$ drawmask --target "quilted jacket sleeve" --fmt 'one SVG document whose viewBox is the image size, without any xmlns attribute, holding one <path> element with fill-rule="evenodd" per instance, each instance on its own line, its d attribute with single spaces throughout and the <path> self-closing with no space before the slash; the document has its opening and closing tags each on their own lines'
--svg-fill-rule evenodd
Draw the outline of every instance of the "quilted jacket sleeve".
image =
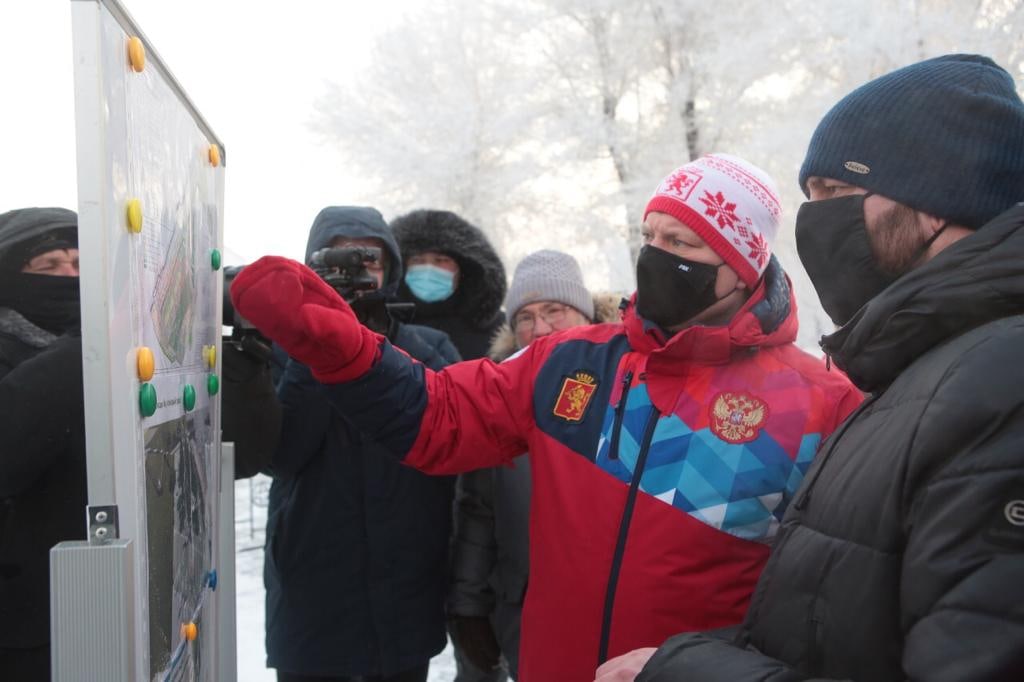
<svg viewBox="0 0 1024 682">
<path fill-rule="evenodd" d="M 904 505 L 908 511 L 904 520 L 906 537 L 900 590 L 900 610 L 905 636 L 902 665 L 908 677 L 915 680 L 1020 680 L 1024 674 L 1024 438 L 1024 380 L 1018 335 L 991 337 L 968 352 L 951 368 L 923 414 L 912 445 L 916 467 L 908 473 Z"/>
<path fill-rule="evenodd" d="M 740 680 L 747 682 L 811 682 L 811 678 L 801 675 L 780 661 L 764 655 L 751 648 L 743 648 L 734 643 L 732 635 L 735 627 L 724 630 L 701 633 L 685 633 L 671 638 L 661 646 L 636 678 L 637 682 L 677 682 L 683 680 L 699 680 L 703 682 L 734 682 Z"/>
</svg>

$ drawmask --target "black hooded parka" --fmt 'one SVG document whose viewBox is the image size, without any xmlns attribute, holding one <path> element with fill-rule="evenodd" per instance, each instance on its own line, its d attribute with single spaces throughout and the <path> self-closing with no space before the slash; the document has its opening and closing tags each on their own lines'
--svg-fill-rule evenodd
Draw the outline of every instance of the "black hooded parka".
<svg viewBox="0 0 1024 682">
<path fill-rule="evenodd" d="M 454 478 L 428 476 L 394 461 L 381 447 L 328 405 L 319 385 L 306 367 L 290 359 L 278 388 L 283 414 L 281 438 L 271 466 L 275 475 L 269 502 L 265 567 L 268 666 L 291 673 L 313 676 L 388 676 L 425 664 L 446 645 L 444 603 Z M 401 259 L 389 230 L 377 210 L 358 207 L 329 207 L 318 215 L 311 229 L 306 258 L 339 236 L 382 239 L 391 258 L 380 296 L 392 295 L 401 276 Z M 390 337 L 393 344 L 435 371 L 459 358 L 445 334 L 414 325 L 396 324 Z"/>
</svg>

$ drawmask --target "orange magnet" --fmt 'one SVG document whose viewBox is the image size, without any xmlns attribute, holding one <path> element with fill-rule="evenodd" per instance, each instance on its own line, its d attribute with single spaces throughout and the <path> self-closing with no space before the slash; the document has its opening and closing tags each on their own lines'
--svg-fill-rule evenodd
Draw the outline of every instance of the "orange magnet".
<svg viewBox="0 0 1024 682">
<path fill-rule="evenodd" d="M 215 144 L 211 144 L 209 147 L 208 156 L 210 164 L 214 167 L 218 167 L 220 164 L 221 158 L 219 146 Z"/>
<path fill-rule="evenodd" d="M 132 69 L 138 73 L 143 71 L 145 67 L 145 48 L 143 43 L 140 38 L 136 36 L 132 36 L 129 40 L 128 45 L 128 51 L 129 61 Z"/>
<path fill-rule="evenodd" d="M 141 232 L 142 228 L 142 222 L 143 218 L 141 200 L 134 198 L 127 201 L 127 218 L 129 231 L 136 234 Z"/>
<path fill-rule="evenodd" d="M 143 346 L 137 350 L 137 370 L 139 378 L 142 382 L 147 382 L 151 380 L 154 374 L 155 364 L 154 355 L 151 349 Z"/>
<path fill-rule="evenodd" d="M 183 639 L 190 642 L 196 640 L 198 633 L 198 627 L 194 622 L 190 622 L 181 625 L 181 635 Z"/>
</svg>

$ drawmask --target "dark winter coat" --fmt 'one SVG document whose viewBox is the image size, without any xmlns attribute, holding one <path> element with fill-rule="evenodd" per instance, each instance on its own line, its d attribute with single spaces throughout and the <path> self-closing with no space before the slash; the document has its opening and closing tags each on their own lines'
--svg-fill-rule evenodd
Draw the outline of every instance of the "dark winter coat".
<svg viewBox="0 0 1024 682">
<path fill-rule="evenodd" d="M 761 578 L 746 620 L 737 637 L 688 634 L 667 641 L 638 680 L 766 680 L 781 681 L 809 679 L 975 681 L 1024 679 L 1024 247 L 1024 206 L 1020 204 L 903 277 L 870 302 L 847 326 L 823 340 L 823 347 L 860 387 L 874 394 L 826 442 L 785 517 L 774 552 Z"/>
<path fill-rule="evenodd" d="M 49 642 L 49 549 L 60 541 L 84 539 L 87 496 L 81 344 L 79 336 L 56 336 L 35 326 L 13 310 L 0 307 L 0 493 L 0 648 L 22 648 L 42 646 Z"/>
<path fill-rule="evenodd" d="M 507 290 L 506 275 L 502 262 L 482 231 L 453 213 L 446 211 L 418 210 L 396 219 L 390 224 L 404 260 L 429 250 L 443 253 L 455 259 L 461 269 L 456 291 L 449 299 L 434 303 L 419 301 L 402 281 L 398 292 L 399 300 L 416 303 L 414 322 L 444 331 L 451 339 L 464 360 L 485 357 L 493 338 L 505 321 L 501 308 Z"/>
<path fill-rule="evenodd" d="M 305 367 L 290 359 L 278 391 L 284 411 L 281 440 L 272 465 L 275 476 L 270 495 L 265 569 L 268 666 L 289 672 L 321 676 L 389 675 L 424 663 L 443 649 L 446 642 L 444 605 L 453 485 L 453 477 L 430 477 L 399 464 L 327 404 L 320 386 Z M 397 249 L 378 213 L 369 209 L 337 209 L 318 218 L 311 233 L 309 252 L 326 245 L 338 234 L 383 238 L 393 258 L 385 290 L 393 289 L 402 272 Z M 410 325 L 398 325 L 391 341 L 430 368 L 439 368 L 459 358 L 448 339 L 438 331 Z"/>
<path fill-rule="evenodd" d="M 528 581 L 529 513 L 531 490 L 529 458 L 524 455 L 515 458 L 510 466 L 483 469 L 460 475 L 456 497 L 456 509 L 453 545 L 451 586 L 448 599 L 449 615 L 490 617 L 499 644 L 514 677 L 518 676 L 518 660 L 521 612 Z M 505 360 L 517 350 L 514 332 L 506 322 L 495 339 L 488 354 L 496 363 Z M 594 296 L 595 323 L 618 322 L 620 297 L 608 295 Z"/>
</svg>

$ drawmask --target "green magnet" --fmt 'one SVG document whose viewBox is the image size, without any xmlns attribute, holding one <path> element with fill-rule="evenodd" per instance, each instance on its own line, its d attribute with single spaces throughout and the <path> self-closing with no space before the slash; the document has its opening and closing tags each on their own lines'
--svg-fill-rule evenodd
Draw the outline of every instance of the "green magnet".
<svg viewBox="0 0 1024 682">
<path fill-rule="evenodd" d="M 190 411 L 194 408 L 196 400 L 196 392 L 194 387 L 190 384 L 186 384 L 183 393 L 183 403 L 185 411 Z"/>
<path fill-rule="evenodd" d="M 216 271 L 220 269 L 221 265 L 221 252 L 217 249 L 213 249 L 211 252 L 211 265 L 213 270 Z"/>
<path fill-rule="evenodd" d="M 216 395 L 219 390 L 219 377 L 215 374 L 210 374 L 207 379 L 207 383 L 208 393 L 211 395 Z"/>
<path fill-rule="evenodd" d="M 151 416 L 155 413 L 157 405 L 157 397 L 155 389 L 150 383 L 143 383 L 140 389 L 139 400 L 140 409 L 143 416 L 147 417 Z"/>
</svg>

